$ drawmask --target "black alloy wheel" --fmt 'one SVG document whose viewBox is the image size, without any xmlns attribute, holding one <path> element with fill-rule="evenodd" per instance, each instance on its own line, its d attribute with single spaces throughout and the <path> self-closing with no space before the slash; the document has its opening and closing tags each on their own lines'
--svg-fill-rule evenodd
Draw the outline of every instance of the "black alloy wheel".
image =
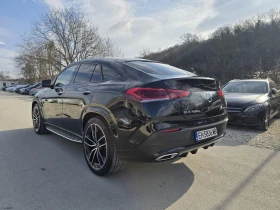
<svg viewBox="0 0 280 210">
<path fill-rule="evenodd" d="M 88 165 L 92 172 L 100 176 L 103 176 L 111 172 L 117 171 L 124 168 L 126 164 L 126 162 L 119 159 L 117 153 L 114 139 L 112 134 L 108 126 L 104 123 L 102 119 L 97 118 L 93 118 L 88 121 L 85 127 L 84 134 L 83 138 L 84 152 L 85 159 Z"/>
<path fill-rule="evenodd" d="M 33 126 L 35 133 L 39 134 L 43 134 L 47 133 L 46 126 L 43 120 L 38 104 L 35 104 L 33 107 L 32 112 L 32 116 Z"/>
<path fill-rule="evenodd" d="M 265 111 L 265 115 L 262 123 L 260 127 L 258 128 L 263 131 L 267 131 L 269 127 L 270 114 L 270 110 L 268 106 Z"/>
</svg>

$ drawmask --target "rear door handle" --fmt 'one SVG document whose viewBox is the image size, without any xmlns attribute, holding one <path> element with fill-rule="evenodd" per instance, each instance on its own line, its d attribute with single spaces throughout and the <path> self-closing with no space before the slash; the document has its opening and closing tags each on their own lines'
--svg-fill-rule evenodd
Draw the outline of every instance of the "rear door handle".
<svg viewBox="0 0 280 210">
<path fill-rule="evenodd" d="M 90 90 L 86 90 L 82 93 L 85 95 L 87 95 L 91 93 L 91 91 Z"/>
</svg>

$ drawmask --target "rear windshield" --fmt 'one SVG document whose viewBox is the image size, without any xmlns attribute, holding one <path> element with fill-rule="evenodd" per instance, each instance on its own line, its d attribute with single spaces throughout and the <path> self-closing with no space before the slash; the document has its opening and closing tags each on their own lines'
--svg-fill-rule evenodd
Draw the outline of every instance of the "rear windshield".
<svg viewBox="0 0 280 210">
<path fill-rule="evenodd" d="M 240 93 L 255 93 L 260 94 L 269 92 L 268 91 L 266 82 L 260 81 L 240 81 L 236 82 L 231 82 L 226 85 L 223 89 L 223 92 Z"/>
<path fill-rule="evenodd" d="M 126 62 L 126 64 L 134 68 L 142 71 L 149 74 L 166 75 L 179 75 L 192 76 L 196 76 L 196 75 L 192 73 L 175 67 L 165 64 L 153 62 L 141 61 L 133 61 L 129 62 Z"/>
</svg>

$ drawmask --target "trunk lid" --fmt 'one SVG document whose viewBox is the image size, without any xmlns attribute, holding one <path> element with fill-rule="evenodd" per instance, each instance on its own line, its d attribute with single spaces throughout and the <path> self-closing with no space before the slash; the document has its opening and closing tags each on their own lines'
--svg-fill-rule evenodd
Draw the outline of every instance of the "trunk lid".
<svg viewBox="0 0 280 210">
<path fill-rule="evenodd" d="M 203 119 L 219 115 L 226 113 L 226 103 L 224 97 L 219 94 L 220 89 L 219 82 L 211 78 L 197 77 L 188 77 L 186 78 L 173 78 L 165 81 L 166 87 L 168 89 L 179 90 L 190 91 L 190 94 L 186 97 L 172 99 L 172 102 L 177 111 L 187 119 L 190 120 L 199 119 Z"/>
</svg>

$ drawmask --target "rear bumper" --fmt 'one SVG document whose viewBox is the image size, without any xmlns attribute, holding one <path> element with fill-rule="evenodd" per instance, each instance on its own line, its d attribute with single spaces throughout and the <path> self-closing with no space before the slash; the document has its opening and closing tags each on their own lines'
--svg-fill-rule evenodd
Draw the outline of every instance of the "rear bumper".
<svg viewBox="0 0 280 210">
<path fill-rule="evenodd" d="M 136 148 L 134 149 L 123 151 L 119 151 L 119 155 L 121 159 L 133 161 L 155 161 L 158 157 L 172 153 L 179 153 L 175 156 L 179 156 L 185 153 L 198 149 L 202 147 L 208 146 L 219 141 L 225 134 L 228 120 L 227 118 L 221 121 L 214 123 L 201 126 L 197 126 L 184 128 L 177 132 L 167 133 L 163 133 L 162 131 L 158 131 L 153 134 L 149 138 Z M 217 136 L 204 140 L 197 142 L 195 138 L 195 132 L 198 131 L 206 130 L 213 127 L 217 127 Z"/>
</svg>

